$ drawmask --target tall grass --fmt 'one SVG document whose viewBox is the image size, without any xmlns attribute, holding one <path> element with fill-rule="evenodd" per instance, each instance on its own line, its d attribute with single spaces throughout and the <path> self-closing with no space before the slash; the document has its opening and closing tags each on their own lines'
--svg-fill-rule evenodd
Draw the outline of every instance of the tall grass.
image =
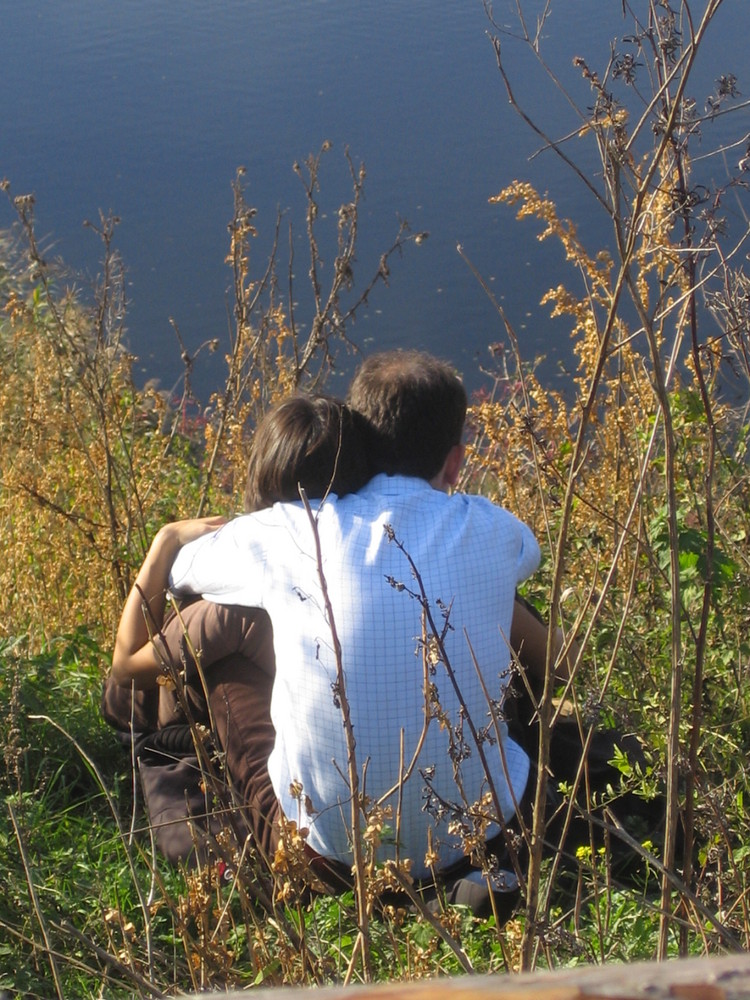
<svg viewBox="0 0 750 1000">
<path fill-rule="evenodd" d="M 645 797 L 663 789 L 667 800 L 665 841 L 630 844 L 643 861 L 635 884 L 620 885 L 597 835 L 564 872 L 542 854 L 543 808 L 534 810 L 523 908 L 510 924 L 479 923 L 457 908 L 430 913 L 418 901 L 375 907 L 384 887 L 411 892 L 406 871 L 374 866 L 368 852 L 383 820 L 362 802 L 368 821 L 355 891 L 338 899 L 308 898 L 301 840 L 291 827 L 270 870 L 227 836 L 216 848 L 221 864 L 181 873 L 158 865 L 132 795 L 127 762 L 97 716 L 97 697 L 121 604 L 155 527 L 173 517 L 235 508 L 253 427 L 266 406 L 295 388 L 322 386 L 338 351 L 348 349 L 349 321 L 376 284 L 387 280 L 390 256 L 418 237 L 400 228 L 374 276 L 354 286 L 356 242 L 365 171 L 349 161 L 352 187 L 331 231 L 321 230 L 319 182 L 327 147 L 297 168 L 307 196 L 311 279 L 305 325 L 297 318 L 296 293 L 281 294 L 279 241 L 259 273 L 251 264 L 254 214 L 236 177 L 229 254 L 235 305 L 226 381 L 207 412 L 191 405 L 189 356 L 181 400 L 135 384 L 123 337 L 125 308 L 114 218 L 92 227 L 103 242 L 102 276 L 92 304 L 66 282 L 36 242 L 32 198 L 16 198 L 19 232 L 1 248 L 0 513 L 5 558 L 0 563 L 0 690 L 6 810 L 0 824 L 2 985 L 47 995 L 159 995 L 187 987 L 404 977 L 713 952 L 750 945 L 746 890 L 750 836 L 744 803 L 748 749 L 748 500 L 746 406 L 750 384 L 746 216 L 744 170 L 723 168 L 718 184 L 690 158 L 699 139 L 703 163 L 712 149 L 711 126 L 731 109 L 743 110 L 736 80 L 718 71 L 716 90 L 699 99 L 690 93 L 691 71 L 706 32 L 719 26 L 720 2 L 626 4 L 621 37 L 601 68 L 577 63 L 590 92 L 586 108 L 571 100 L 578 142 L 594 143 L 602 168 L 597 178 L 577 170 L 569 145 L 539 129 L 504 61 L 508 45 L 528 46 L 544 71 L 543 20 L 533 29 L 521 2 L 513 30 L 490 22 L 502 93 L 591 194 L 591 210 L 605 212 L 612 225 L 611 246 L 591 251 L 548 199 L 520 180 L 495 196 L 561 247 L 571 278 L 544 297 L 552 315 L 570 331 L 577 364 L 571 394 L 545 387 L 521 356 L 512 319 L 496 304 L 506 330 L 491 388 L 470 408 L 471 437 L 462 486 L 502 502 L 533 526 L 546 556 L 525 595 L 581 649 L 571 681 L 562 691 L 550 677 L 541 696 L 537 807 L 544 802 L 549 739 L 563 697 L 585 737 L 592 727 L 613 724 L 642 736 L 651 755 L 645 772 L 619 760 L 623 784 Z M 323 288 L 319 248 L 328 239 L 335 263 Z M 623 836 L 606 814 L 605 844 Z M 732 162 L 745 150 L 740 126 Z M 562 788 L 572 817 L 574 788 Z M 492 293 L 479 273 L 477 294 Z"/>
<path fill-rule="evenodd" d="M 601 620 L 610 617 L 618 638 L 603 663 L 600 700 L 609 688 L 630 623 L 652 641 L 639 660 L 654 675 L 664 706 L 667 831 L 663 860 L 659 954 L 665 955 L 675 915 L 689 912 L 684 895 L 675 903 L 672 878 L 679 825 L 685 828 L 684 877 L 690 886 L 699 788 L 707 784 L 703 713 L 705 689 L 712 675 L 712 636 L 725 618 L 720 598 L 741 606 L 745 592 L 744 555 L 733 543 L 742 527 L 744 503 L 733 504 L 746 487 L 739 463 L 744 456 L 743 412 L 733 412 L 720 393 L 723 366 L 747 386 L 747 341 L 721 326 L 707 335 L 706 304 L 733 300 L 748 235 L 746 217 L 740 215 L 738 232 L 728 227 L 728 199 L 743 182 L 741 166 L 710 187 L 694 176 L 691 148 L 709 135 L 712 121 L 739 97 L 734 76 L 722 74 L 700 113 L 688 87 L 699 49 L 722 4 L 706 2 L 699 11 L 687 3 L 626 5 L 632 30 L 612 52 L 603 72 L 574 59 L 590 89 L 592 108 L 576 109 L 578 137 L 592 136 L 602 168 L 602 184 L 594 185 L 570 160 L 562 143 L 549 143 L 589 188 L 593 202 L 611 218 L 614 252 L 590 256 L 579 243 L 573 226 L 558 219 L 553 207 L 525 184 L 512 184 L 498 198 L 520 206 L 519 216 L 535 216 L 545 224 L 541 238 L 557 237 L 582 279 L 579 295 L 559 286 L 545 297 L 554 315 L 569 316 L 579 362 L 577 406 L 568 416 L 568 452 L 557 467 L 559 493 L 554 506 L 545 503 L 539 528 L 547 534 L 552 552 L 550 614 L 556 620 L 570 579 L 571 549 L 593 516 L 604 541 L 589 548 L 590 570 L 573 576 L 579 583 L 573 630 L 587 629 L 584 651 Z M 544 445 L 533 435 L 536 408 L 527 393 L 523 416 L 532 433 L 534 468 L 547 463 Z M 494 40 L 498 67 L 510 101 L 520 110 L 505 69 L 499 34 Z M 533 851 L 527 915 L 537 912 L 533 873 L 542 855 Z M 660 614 L 653 631 L 639 598 L 645 591 Z M 552 719 L 550 682 L 539 705 L 543 727 Z M 543 62 L 538 33 L 532 38 L 522 21 L 525 42 Z M 529 963 L 534 945 L 527 936 L 523 955 Z M 593 476 L 607 487 L 599 496 Z M 548 437 L 554 450 L 564 438 Z"/>
</svg>

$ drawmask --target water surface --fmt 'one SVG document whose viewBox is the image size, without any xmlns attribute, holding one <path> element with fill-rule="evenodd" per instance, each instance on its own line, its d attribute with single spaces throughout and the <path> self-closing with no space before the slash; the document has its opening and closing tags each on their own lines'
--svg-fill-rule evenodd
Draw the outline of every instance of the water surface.
<svg viewBox="0 0 750 1000">
<path fill-rule="evenodd" d="M 247 167 L 247 198 L 258 209 L 255 266 L 262 273 L 279 209 L 288 214 L 295 232 L 298 318 L 308 317 L 302 188 L 291 167 L 329 140 L 333 146 L 322 173 L 321 208 L 331 222 L 339 202 L 349 197 L 344 148 L 368 169 L 359 256 L 363 285 L 403 218 L 430 238 L 393 262 L 391 287 L 377 290 L 352 333 L 364 348 L 414 344 L 454 359 L 474 387 L 489 343 L 505 338 L 499 317 L 456 250 L 459 242 L 506 308 L 527 357 L 547 354 L 547 375 L 570 363 L 567 333 L 537 306 L 541 293 L 566 274 L 557 248 L 535 241 L 536 226 L 516 223 L 511 210 L 487 200 L 515 177 L 527 178 L 556 197 L 562 214 L 574 216 L 591 247 L 609 242 L 609 226 L 581 185 L 560 169 L 551 153 L 532 157 L 539 145 L 508 104 L 487 33 L 490 27 L 481 1 L 373 0 L 228 0 L 134 1 L 33 0 L 4 4 L 0 51 L 4 84 L 0 170 L 17 192 L 35 192 L 39 228 L 71 266 L 94 275 L 99 248 L 82 223 L 112 209 L 121 219 L 117 241 L 128 268 L 129 338 L 143 374 L 171 385 L 182 371 L 170 317 L 175 318 L 189 351 L 212 336 L 227 342 L 230 274 L 224 262 L 236 167 Z M 569 0 L 552 4 L 545 45 L 555 69 L 584 107 L 591 97 L 570 61 L 577 53 L 603 68 L 609 52 L 608 38 L 623 32 L 620 0 Z M 719 73 L 735 72 L 742 90 L 750 95 L 745 69 L 750 10 L 747 0 L 727 0 L 696 85 L 700 104 Z M 547 77 L 507 39 L 502 43 L 522 101 L 555 135 L 565 134 L 576 120 Z M 216 357 L 198 371 L 197 386 L 204 398 L 221 381 L 222 362 Z M 569 147 L 586 172 L 596 178 L 593 150 L 581 143 Z M 514 4 L 501 0 L 493 5 L 497 22 L 510 24 Z M 330 263 L 334 252 L 322 233 L 322 257 Z M 1 205 L 0 226 L 12 218 L 8 205 Z M 543 6 L 536 0 L 525 7 L 532 13 Z M 726 170 L 717 158 L 710 169 Z"/>
</svg>

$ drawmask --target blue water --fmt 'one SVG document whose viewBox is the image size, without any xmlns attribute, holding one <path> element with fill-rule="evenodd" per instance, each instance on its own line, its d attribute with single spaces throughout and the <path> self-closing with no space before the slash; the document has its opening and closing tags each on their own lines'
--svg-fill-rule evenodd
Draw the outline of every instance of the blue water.
<svg viewBox="0 0 750 1000">
<path fill-rule="evenodd" d="M 322 257 L 330 264 L 333 256 L 332 225 L 338 204 L 349 197 L 344 148 L 367 167 L 366 198 L 362 210 L 358 285 L 364 285 L 403 218 L 430 238 L 393 261 L 390 288 L 378 288 L 351 333 L 361 347 L 415 345 L 454 359 L 471 387 L 479 384 L 489 342 L 505 339 L 500 319 L 455 248 L 460 242 L 506 309 L 528 359 L 543 352 L 547 377 L 570 364 L 567 332 L 538 306 L 540 295 L 566 274 L 557 248 L 535 241 L 536 226 L 516 223 L 510 208 L 488 205 L 488 198 L 515 177 L 527 178 L 556 197 L 561 213 L 577 218 L 583 238 L 594 247 L 610 241 L 609 226 L 577 181 L 561 170 L 549 152 L 530 159 L 539 145 L 507 103 L 488 36 L 489 23 L 480 0 L 360 0 L 245 0 L 162 2 L 151 0 L 27 0 L 23 4 L 0 0 L 0 61 L 4 90 L 0 138 L 0 174 L 11 181 L 13 193 L 35 192 L 39 232 L 70 267 L 95 276 L 99 249 L 83 222 L 111 209 L 122 219 L 116 240 L 128 270 L 128 338 L 142 374 L 172 386 L 182 371 L 171 316 L 190 351 L 212 336 L 227 344 L 230 274 L 224 262 L 235 169 L 247 167 L 247 200 L 258 208 L 254 266 L 261 275 L 271 244 L 277 210 L 285 211 L 295 233 L 297 317 L 309 317 L 302 188 L 291 167 L 331 140 L 321 177 Z M 584 107 L 592 100 L 570 60 L 577 53 L 603 68 L 610 38 L 623 31 L 620 0 L 557 0 L 547 25 L 545 45 L 556 70 Z M 700 105 L 718 73 L 735 73 L 744 94 L 750 96 L 746 52 L 750 31 L 749 0 L 727 0 L 696 83 Z M 502 43 L 522 101 L 553 134 L 564 134 L 576 121 L 547 78 L 508 39 Z M 222 381 L 221 357 L 200 364 L 195 385 L 203 398 Z M 592 149 L 578 141 L 567 148 L 595 180 L 596 162 Z M 496 0 L 495 18 L 509 24 L 514 4 Z M 747 110 L 732 133 L 750 132 Z M 0 226 L 13 220 L 9 205 L 1 204 Z M 727 172 L 720 157 L 711 160 L 711 171 Z M 537 12 L 544 4 L 536 0 L 525 8 Z"/>
</svg>

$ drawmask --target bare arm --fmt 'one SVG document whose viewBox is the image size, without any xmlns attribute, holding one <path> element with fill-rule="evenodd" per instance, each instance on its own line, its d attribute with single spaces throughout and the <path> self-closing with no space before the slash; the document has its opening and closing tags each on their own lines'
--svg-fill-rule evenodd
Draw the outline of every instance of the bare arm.
<svg viewBox="0 0 750 1000">
<path fill-rule="evenodd" d="M 112 678 L 117 684 L 128 685 L 133 682 L 136 688 L 148 688 L 154 685 L 161 671 L 160 659 L 150 640 L 154 625 L 160 628 L 164 614 L 169 574 L 173 562 L 180 548 L 192 540 L 215 530 L 226 522 L 221 516 L 173 522 L 161 528 L 154 539 L 125 604 L 118 628 L 112 662 Z M 148 604 L 148 611 L 144 611 L 144 599 Z"/>
<path fill-rule="evenodd" d="M 514 604 L 514 609 L 511 630 L 511 646 L 530 677 L 540 685 L 544 684 L 546 664 L 548 635 L 548 627 L 535 616 L 524 604 L 517 600 Z M 578 653 L 577 643 L 573 642 L 570 647 L 565 658 L 557 665 L 555 673 L 557 678 L 564 681 L 568 679 L 575 664 Z M 552 652 L 554 664 L 564 645 L 564 637 L 561 627 L 554 628 Z"/>
</svg>

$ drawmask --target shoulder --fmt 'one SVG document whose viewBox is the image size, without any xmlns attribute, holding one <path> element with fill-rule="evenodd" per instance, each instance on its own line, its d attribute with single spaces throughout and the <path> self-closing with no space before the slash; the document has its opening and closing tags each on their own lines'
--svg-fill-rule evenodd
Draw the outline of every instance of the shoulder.
<svg viewBox="0 0 750 1000">
<path fill-rule="evenodd" d="M 453 505 L 457 511 L 461 511 L 466 520 L 484 526 L 486 530 L 517 538 L 521 545 L 526 545 L 533 550 L 538 548 L 536 539 L 530 527 L 513 513 L 505 508 L 480 495 L 456 493 L 448 498 L 449 503 Z"/>
<path fill-rule="evenodd" d="M 471 516 L 484 519 L 489 522 L 504 523 L 516 522 L 522 524 L 518 518 L 508 510 L 485 497 L 477 494 L 454 493 L 446 497 L 446 504 Z"/>
<path fill-rule="evenodd" d="M 489 518 L 504 520 L 508 519 L 522 523 L 516 515 L 506 508 L 482 495 L 456 492 L 449 496 L 450 502 L 459 504 L 474 512 L 480 513 Z"/>
<path fill-rule="evenodd" d="M 212 551 L 220 553 L 235 549 L 247 549 L 263 545 L 275 529 L 287 526 L 289 522 L 305 512 L 300 504 L 276 504 L 272 507 L 251 513 L 238 515 L 211 534 L 202 537 L 184 547 L 182 551 L 186 553 L 208 553 Z"/>
<path fill-rule="evenodd" d="M 225 605 L 201 598 L 195 598 L 187 602 L 170 616 L 163 627 L 162 633 L 167 649 L 173 656 L 180 649 L 189 654 L 192 649 L 199 650 L 203 664 L 207 665 L 223 658 L 231 653 L 242 652 L 249 636 L 260 628 L 267 627 L 267 615 L 261 609 L 232 605 Z"/>
</svg>

